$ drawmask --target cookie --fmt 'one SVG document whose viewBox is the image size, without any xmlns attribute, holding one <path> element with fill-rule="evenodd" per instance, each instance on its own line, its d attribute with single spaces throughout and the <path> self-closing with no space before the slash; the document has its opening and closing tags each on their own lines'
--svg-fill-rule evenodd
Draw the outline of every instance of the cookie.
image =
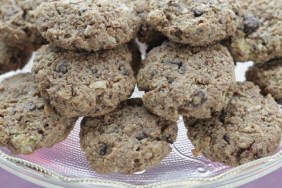
<svg viewBox="0 0 282 188">
<path fill-rule="evenodd" d="M 36 27 L 34 21 L 33 13 L 34 9 L 38 6 L 43 2 L 48 0 L 28 0 L 30 1 L 22 0 L 0 0 L 0 40 L 11 46 L 17 47 L 22 49 L 31 51 L 35 50 L 47 41 L 41 36 Z"/>
<path fill-rule="evenodd" d="M 34 77 L 43 96 L 50 101 L 51 105 L 62 115 L 68 117 L 72 117 L 87 116 L 94 117 L 103 115 L 112 111 L 117 107 L 120 102 L 126 100 L 132 93 L 136 83 L 132 69 L 130 65 L 132 58 L 131 54 L 125 45 L 118 48 L 110 50 L 95 52 L 97 53 L 84 51 L 78 52 L 71 51 L 53 47 L 48 45 L 42 47 L 37 51 L 33 67 L 33 71 Z"/>
<path fill-rule="evenodd" d="M 238 30 L 235 35 L 231 40 L 230 51 L 235 60 L 240 62 L 249 61 L 253 61 L 256 63 L 264 63 L 268 61 L 277 57 L 282 57 L 282 16 L 281 12 L 282 6 L 282 0 L 274 0 L 270 1 L 266 0 L 238 0 L 241 4 L 241 13 L 238 20 L 240 21 L 238 28 Z"/>
<path fill-rule="evenodd" d="M 277 104 L 271 96 L 264 97 L 261 95 L 258 87 L 249 82 L 244 83 L 239 83 L 235 93 L 229 104 L 222 112 L 214 114 L 211 118 L 202 120 L 190 118 L 183 118 L 188 129 L 188 136 L 195 147 L 194 154 L 196 155 L 201 152 L 204 156 L 214 161 L 223 163 L 227 165 L 234 166 L 240 165 L 257 159 L 271 155 L 276 150 L 280 143 L 281 139 L 282 118 Z"/>
<path fill-rule="evenodd" d="M 159 164 L 161 160 L 165 158 L 172 150 L 170 145 L 176 140 L 177 132 L 177 126 L 175 122 L 165 120 L 157 116 L 150 113 L 143 105 L 141 99 L 135 99 L 130 99 L 120 105 L 118 109 L 104 116 L 95 118 L 85 118 L 81 125 L 80 139 L 81 147 L 85 154 L 91 168 L 97 172 L 102 174 L 119 173 L 130 174 L 151 168 Z"/>
<path fill-rule="evenodd" d="M 274 99 L 281 103 L 282 105 L 282 59 L 278 59 L 270 61 L 264 64 L 257 64 L 250 69 L 246 74 L 247 80 L 253 82 L 259 86 L 262 90 L 265 95 L 270 94 L 274 97 Z"/>
<path fill-rule="evenodd" d="M 27 63 L 31 56 L 31 53 L 17 48 L 7 46 L 5 43 L 1 42 L 0 43 L 0 74 L 1 74 L 14 70 L 23 68 L 26 63 Z"/>
<path fill-rule="evenodd" d="M 68 135 L 74 126 L 76 119 L 68 119 L 58 115 L 41 96 L 30 73 L 26 74 L 19 74 L 3 81 L 0 85 L 0 145 L 8 148 L 13 154 L 30 154 L 36 150 L 45 147 L 50 147 L 64 140 Z"/>
<path fill-rule="evenodd" d="M 166 36 L 171 40 L 178 43 L 188 44 L 191 46 L 205 46 L 210 45 L 234 35 L 236 30 L 237 22 L 236 14 L 238 13 L 239 7 L 236 0 L 200 0 L 196 1 L 192 0 L 165 0 L 161 1 L 157 0 L 148 0 L 148 6 L 149 14 L 147 18 L 148 23 Z"/>
<path fill-rule="evenodd" d="M 110 49 L 128 42 L 135 37 L 140 26 L 140 19 L 137 15 L 137 13 L 133 6 L 124 3 L 118 0 L 107 1 L 103 0 L 65 0 L 63 1 L 56 1 L 42 4 L 36 11 L 35 17 L 37 26 L 42 36 L 55 45 L 65 49 L 81 49 L 89 51 L 97 51 L 103 49 Z"/>
<path fill-rule="evenodd" d="M 217 45 L 204 48 L 192 48 L 188 46 L 170 42 L 166 42 L 161 46 L 153 49 L 147 56 L 143 63 L 144 67 L 139 72 L 137 81 L 139 89 L 146 92 L 143 98 L 145 106 L 153 113 L 170 120 L 177 120 L 180 114 L 182 115 L 199 118 L 206 118 L 210 117 L 212 112 L 221 111 L 228 103 L 233 94 L 233 90 L 235 82 L 235 78 L 234 63 L 232 58 L 226 47 L 218 44 Z"/>
</svg>

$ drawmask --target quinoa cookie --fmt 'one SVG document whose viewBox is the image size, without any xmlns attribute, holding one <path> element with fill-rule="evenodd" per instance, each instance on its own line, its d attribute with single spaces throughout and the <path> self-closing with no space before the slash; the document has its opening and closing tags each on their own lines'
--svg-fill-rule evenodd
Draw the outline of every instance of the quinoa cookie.
<svg viewBox="0 0 282 188">
<path fill-rule="evenodd" d="M 11 46 L 17 47 L 22 49 L 31 51 L 35 50 L 43 44 L 47 41 L 41 36 L 36 27 L 34 21 L 33 13 L 34 9 L 38 6 L 43 2 L 48 0 L 0 0 L 0 39 Z"/>
<path fill-rule="evenodd" d="M 35 16 L 37 26 L 41 34 L 51 43 L 59 47 L 66 49 L 81 49 L 89 51 L 97 51 L 103 49 L 110 49 L 128 42 L 135 37 L 141 24 L 141 20 L 136 11 L 132 5 L 128 5 L 121 1 L 117 0 L 108 1 L 104 0 L 63 0 L 53 2 L 45 3 L 37 9 Z"/>
<path fill-rule="evenodd" d="M 6 147 L 15 154 L 30 154 L 36 150 L 45 147 L 50 147 L 64 140 L 68 135 L 74 126 L 76 119 L 69 119 L 59 116 L 41 96 L 33 80 L 32 76 L 29 72 L 28 74 L 19 74 L 13 77 L 7 79 L 0 83 L 0 145 Z"/>
<path fill-rule="evenodd" d="M 28 61 L 31 56 L 31 52 L 29 52 L 19 49 L 12 47 L 7 46 L 5 43 L 1 42 L 0 43 L 0 74 L 1 74 L 14 70 L 22 68 Z"/>
<path fill-rule="evenodd" d="M 93 118 L 85 118 L 81 125 L 80 140 L 82 149 L 85 153 L 87 159 L 91 167 L 96 171 L 103 174 L 118 173 L 130 174 L 151 168 L 159 164 L 161 160 L 165 158 L 172 150 L 170 146 L 176 139 L 177 133 L 177 127 L 176 122 L 168 121 L 150 113 L 143 105 L 141 99 L 134 98 L 122 103 L 119 108 L 112 112 L 101 117 Z"/>
<path fill-rule="evenodd" d="M 280 103 L 282 104 L 282 59 L 277 59 L 271 61 L 264 64 L 257 64 L 250 69 L 247 73 L 246 76 L 248 81 L 251 81 L 260 86 L 260 87 L 265 95 L 270 94 Z"/>
<path fill-rule="evenodd" d="M 188 136 L 195 147 L 194 154 L 196 155 L 201 152 L 203 155 L 212 160 L 217 162 L 221 162 L 227 165 L 234 166 L 240 165 L 272 154 L 276 150 L 280 143 L 281 139 L 282 118 L 279 112 L 278 105 L 270 95 L 266 97 L 262 96 L 258 87 L 249 82 L 244 83 L 239 83 L 236 92 L 228 105 L 222 112 L 215 114 L 210 119 L 203 119 L 183 118 L 188 129 Z"/>
<path fill-rule="evenodd" d="M 187 0 L 165 0 L 161 1 L 157 0 L 148 0 L 148 7 L 149 13 L 147 20 L 154 28 L 161 32 L 171 40 L 178 43 L 188 44 L 191 46 L 205 46 L 210 45 L 234 35 L 236 30 L 237 22 L 236 14 L 238 13 L 239 7 L 236 0 Z"/>
<path fill-rule="evenodd" d="M 233 60 L 226 47 L 219 44 L 204 48 L 191 48 L 187 45 L 183 45 L 170 42 L 166 42 L 161 46 L 153 49 L 147 56 L 143 64 L 144 67 L 139 72 L 137 81 L 139 89 L 146 92 L 143 98 L 145 106 L 153 113 L 170 120 L 177 120 L 180 115 L 199 118 L 206 118 L 210 117 L 212 112 L 221 111 L 228 103 L 233 94 L 235 79 L 235 68 Z"/>
<path fill-rule="evenodd" d="M 241 13 L 238 19 L 240 23 L 237 31 L 235 35 L 231 40 L 230 51 L 235 60 L 243 62 L 246 61 L 253 61 L 256 63 L 264 63 L 268 61 L 277 57 L 282 57 L 282 16 L 281 12 L 282 8 L 282 0 L 238 0 L 241 4 Z"/>
<path fill-rule="evenodd" d="M 61 49 L 47 45 L 42 47 L 37 51 L 33 67 L 33 72 L 35 79 L 38 84 L 39 89 L 43 96 L 50 101 L 51 105 L 62 115 L 68 117 L 88 116 L 92 117 L 101 116 L 114 110 L 120 102 L 126 100 L 133 92 L 136 81 L 130 64 L 132 60 L 131 54 L 125 45 L 115 49 L 96 52 L 97 53 L 84 51 L 77 52 Z"/>
</svg>

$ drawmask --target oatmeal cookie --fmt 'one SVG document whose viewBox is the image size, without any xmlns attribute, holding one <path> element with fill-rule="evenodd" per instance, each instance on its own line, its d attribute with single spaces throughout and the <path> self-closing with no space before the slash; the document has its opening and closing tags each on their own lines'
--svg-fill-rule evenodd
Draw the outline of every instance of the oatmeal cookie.
<svg viewBox="0 0 282 188">
<path fill-rule="evenodd" d="M 277 104 L 271 96 L 263 97 L 260 93 L 259 88 L 250 82 L 239 83 L 235 93 L 229 104 L 222 112 L 214 114 L 211 118 L 205 119 L 183 118 L 188 129 L 188 136 L 195 147 L 194 154 L 198 154 L 201 152 L 206 157 L 214 161 L 223 163 L 227 165 L 234 166 L 240 165 L 273 154 L 279 145 L 281 140 L 282 118 Z"/>
<path fill-rule="evenodd" d="M 80 137 L 81 147 L 84 152 L 89 163 L 92 168 L 99 173 L 107 174 L 112 173 L 121 173 L 130 174 L 151 168 L 159 164 L 161 160 L 165 158 L 172 150 L 170 145 L 176 140 L 177 132 L 177 127 L 176 122 L 168 121 L 150 113 L 143 105 L 141 99 L 134 98 L 122 103 L 119 108 L 112 112 L 101 117 L 93 118 L 85 118 L 82 123 Z"/>
<path fill-rule="evenodd" d="M 108 1 L 102 0 L 64 0 L 62 1 L 56 1 L 42 4 L 36 11 L 35 16 L 36 20 L 36 24 L 42 36 L 55 45 L 65 49 L 81 49 L 89 51 L 97 51 L 103 49 L 110 49 L 130 41 L 135 37 L 141 24 L 141 20 L 133 6 L 125 4 L 124 2 L 117 0 Z"/>
<path fill-rule="evenodd" d="M 230 46 L 229 48 L 232 55 L 236 61 L 253 61 L 256 63 L 264 63 L 270 60 L 278 57 L 282 57 L 282 16 L 281 12 L 282 8 L 282 0 L 239 0 L 241 7 L 241 13 L 238 17 L 239 23 L 238 29 L 234 37 L 232 37 Z"/>
<path fill-rule="evenodd" d="M 3 81 L 0 85 L 0 145 L 8 148 L 13 154 L 30 154 L 36 150 L 45 147 L 51 147 L 65 139 L 73 128 L 75 123 L 76 119 L 68 119 L 57 114 L 56 111 L 51 108 L 47 101 L 42 98 L 30 73 L 26 74 L 19 74 Z"/>
<path fill-rule="evenodd" d="M 144 67 L 139 72 L 137 81 L 139 89 L 146 92 L 143 99 L 146 107 L 153 113 L 170 120 L 176 120 L 181 115 L 189 116 L 199 118 L 206 118 L 210 117 L 212 112 L 221 111 L 228 103 L 233 94 L 233 90 L 235 82 L 235 76 L 234 63 L 232 58 L 226 47 L 218 44 L 217 45 L 204 48 L 192 48 L 188 46 L 170 42 L 166 42 L 161 46 L 153 49 L 148 55 L 143 64 Z"/>
<path fill-rule="evenodd" d="M 148 6 L 149 14 L 147 18 L 148 23 L 152 25 L 156 29 L 161 32 L 171 40 L 178 43 L 188 44 L 191 46 L 205 46 L 210 45 L 234 35 L 236 30 L 237 23 L 237 19 L 236 15 L 239 11 L 239 7 L 236 0 L 196 0 L 165 0 L 161 1 L 157 0 L 148 0 Z"/>
<path fill-rule="evenodd" d="M 57 48 L 50 45 L 47 45 L 40 48 L 36 54 L 33 67 L 33 73 L 35 80 L 38 84 L 39 89 L 43 96 L 50 101 L 51 105 L 62 115 L 68 117 L 72 117 L 87 116 L 94 117 L 103 115 L 115 109 L 121 101 L 126 100 L 132 93 L 136 83 L 132 69 L 130 64 L 132 60 L 131 54 L 126 46 L 122 46 L 116 49 L 94 52 L 88 52 L 84 51 L 76 52 Z"/>
</svg>

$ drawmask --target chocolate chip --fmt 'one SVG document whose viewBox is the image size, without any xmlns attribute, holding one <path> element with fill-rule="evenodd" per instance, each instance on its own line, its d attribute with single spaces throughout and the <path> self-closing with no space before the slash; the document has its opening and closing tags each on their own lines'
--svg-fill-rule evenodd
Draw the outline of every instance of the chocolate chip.
<svg viewBox="0 0 282 188">
<path fill-rule="evenodd" d="M 107 151 L 107 145 L 103 143 L 99 145 L 99 155 L 103 156 L 106 155 Z"/>
<path fill-rule="evenodd" d="M 168 83 L 171 84 L 172 84 L 174 80 L 172 79 L 168 79 Z"/>
<path fill-rule="evenodd" d="M 122 72 L 123 75 L 128 76 L 129 75 L 129 71 L 126 69 L 125 68 Z"/>
<path fill-rule="evenodd" d="M 207 98 L 205 92 L 201 90 L 198 90 L 195 94 L 194 98 L 193 99 L 193 106 L 196 107 L 203 105 L 207 100 Z"/>
<path fill-rule="evenodd" d="M 151 78 L 152 78 L 158 74 L 158 71 L 156 70 L 151 70 L 153 71 L 149 72 Z"/>
<path fill-rule="evenodd" d="M 244 32 L 248 35 L 249 35 L 254 32 L 259 28 L 260 24 L 258 18 L 257 18 L 253 16 L 245 16 L 244 19 Z"/>
<path fill-rule="evenodd" d="M 91 70 L 93 74 L 97 74 L 98 72 L 99 71 L 95 68 Z"/>
<path fill-rule="evenodd" d="M 163 61 L 162 63 L 176 65 L 178 66 L 178 70 L 179 68 L 180 70 L 183 65 L 182 61 L 176 60 L 171 61 L 173 60 L 166 60 L 168 61 Z"/>
<path fill-rule="evenodd" d="M 28 111 L 31 111 L 36 109 L 36 105 L 32 102 L 29 102 L 24 105 L 24 109 Z"/>
<path fill-rule="evenodd" d="M 177 28 L 177 29 L 174 34 L 176 34 L 174 35 L 180 38 L 183 33 L 180 29 Z"/>
<path fill-rule="evenodd" d="M 193 12 L 195 17 L 199 17 L 203 15 L 204 12 L 203 11 L 198 9 L 194 9 Z"/>
<path fill-rule="evenodd" d="M 142 140 L 148 137 L 146 133 L 142 132 L 136 136 L 136 139 L 141 140 Z"/>
<path fill-rule="evenodd" d="M 223 137 L 224 140 L 229 144 L 230 144 L 230 140 L 231 140 L 229 136 L 225 134 Z"/>
<path fill-rule="evenodd" d="M 42 135 L 43 133 L 44 135 L 44 131 L 42 130 L 38 130 L 38 133 Z"/>
<path fill-rule="evenodd" d="M 227 114 L 223 109 L 219 117 L 220 122 L 223 123 L 225 122 L 225 118 Z"/>
<path fill-rule="evenodd" d="M 66 74 L 68 71 L 67 65 L 66 62 L 62 62 L 60 63 L 56 66 L 55 71 L 58 73 Z"/>
<path fill-rule="evenodd" d="M 239 148 L 236 153 L 236 157 L 237 161 L 239 161 L 241 157 L 241 155 L 245 150 L 246 152 L 246 149 L 240 148 Z"/>
</svg>

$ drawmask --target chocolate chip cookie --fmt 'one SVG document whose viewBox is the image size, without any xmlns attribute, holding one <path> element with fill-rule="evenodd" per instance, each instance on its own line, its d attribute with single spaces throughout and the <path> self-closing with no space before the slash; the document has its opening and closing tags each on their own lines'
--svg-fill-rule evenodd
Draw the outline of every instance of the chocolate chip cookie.
<svg viewBox="0 0 282 188">
<path fill-rule="evenodd" d="M 239 23 L 238 30 L 235 35 L 231 40 L 230 51 L 236 61 L 253 61 L 256 63 L 264 63 L 268 61 L 277 57 L 282 57 L 282 16 L 281 12 L 282 8 L 282 0 L 239 0 L 241 7 L 241 13 L 238 17 Z"/>
<path fill-rule="evenodd" d="M 143 98 L 145 106 L 153 113 L 170 120 L 177 120 L 180 115 L 189 116 L 199 118 L 206 118 L 210 117 L 212 112 L 221 111 L 228 103 L 233 94 L 233 90 L 235 82 L 235 78 L 234 63 L 232 58 L 226 47 L 218 44 L 217 45 L 204 48 L 192 48 L 188 46 L 170 42 L 166 42 L 161 46 L 153 49 L 148 55 L 143 63 L 144 67 L 140 71 L 138 75 L 138 88 L 146 92 Z"/>
<path fill-rule="evenodd" d="M 47 41 L 41 36 L 36 27 L 34 23 L 33 10 L 43 2 L 48 1 L 46 0 L 0 0 L 0 39 L 11 46 L 17 47 L 22 49 L 31 51 L 36 49 Z"/>
<path fill-rule="evenodd" d="M 191 46 L 205 46 L 210 45 L 234 35 L 236 30 L 237 20 L 236 14 L 238 13 L 239 7 L 236 0 L 196 0 L 165 0 L 161 1 L 157 0 L 148 0 L 148 7 L 149 13 L 147 20 L 154 28 L 161 32 L 171 40 L 175 42 L 187 44 Z"/>
<path fill-rule="evenodd" d="M 130 65 L 132 58 L 131 54 L 125 45 L 118 48 L 110 50 L 95 52 L 88 52 L 84 51 L 78 52 L 71 51 L 58 48 L 48 45 L 42 47 L 37 51 L 33 67 L 33 74 L 38 85 L 40 91 L 45 98 L 49 100 L 52 106 L 62 115 L 68 117 L 72 117 L 87 116 L 94 117 L 103 115 L 112 111 L 117 107 L 120 102 L 126 100 L 132 93 L 136 83 L 132 69 Z"/>
<path fill-rule="evenodd" d="M 35 17 L 37 26 L 41 34 L 50 42 L 59 47 L 66 49 L 81 49 L 89 51 L 97 51 L 103 49 L 109 49 L 128 42 L 135 37 L 140 26 L 141 20 L 133 6 L 125 4 L 124 2 L 117 0 L 108 1 L 102 0 L 66 0 L 64 1 L 56 1 L 42 4 L 36 11 Z"/>
<path fill-rule="evenodd" d="M 1 74 L 14 70 L 22 68 L 28 61 L 31 56 L 31 53 L 20 49 L 8 46 L 5 43 L 1 42 L 0 43 L 0 74 Z"/>
<path fill-rule="evenodd" d="M 198 154 L 201 153 L 208 158 L 214 161 L 223 163 L 227 165 L 234 166 L 240 165 L 272 154 L 276 150 L 280 143 L 281 139 L 282 118 L 279 112 L 278 105 L 270 95 L 266 97 L 262 96 L 258 87 L 249 82 L 244 83 L 239 83 L 236 92 L 227 107 L 222 112 L 214 114 L 211 118 L 202 120 L 190 118 L 184 118 L 188 131 L 188 136 L 195 147 L 194 154 Z"/>
<path fill-rule="evenodd" d="M 99 173 L 105 174 L 116 173 L 121 173 L 130 174 L 151 168 L 159 164 L 161 160 L 165 158 L 172 150 L 170 146 L 176 139 L 177 133 L 177 126 L 175 122 L 165 120 L 157 116 L 150 113 L 143 105 L 141 99 L 134 98 L 122 103 L 119 108 L 112 112 L 101 117 L 93 118 L 85 118 L 81 125 L 80 139 L 82 149 L 85 153 L 87 159 L 92 169 Z"/>
<path fill-rule="evenodd" d="M 33 80 L 32 76 L 29 72 L 28 74 L 19 74 L 13 77 L 7 79 L 0 83 L 0 145 L 8 148 L 13 154 L 30 154 L 36 150 L 45 147 L 50 147 L 64 140 L 68 135 L 74 126 L 76 119 L 69 119 L 59 116 L 41 96 Z"/>
<path fill-rule="evenodd" d="M 257 64 L 248 71 L 246 75 L 248 81 L 251 81 L 260 86 L 260 87 L 265 95 L 270 94 L 274 97 L 275 100 L 282 104 L 282 59 L 277 59 L 271 61 L 264 64 Z"/>
</svg>

